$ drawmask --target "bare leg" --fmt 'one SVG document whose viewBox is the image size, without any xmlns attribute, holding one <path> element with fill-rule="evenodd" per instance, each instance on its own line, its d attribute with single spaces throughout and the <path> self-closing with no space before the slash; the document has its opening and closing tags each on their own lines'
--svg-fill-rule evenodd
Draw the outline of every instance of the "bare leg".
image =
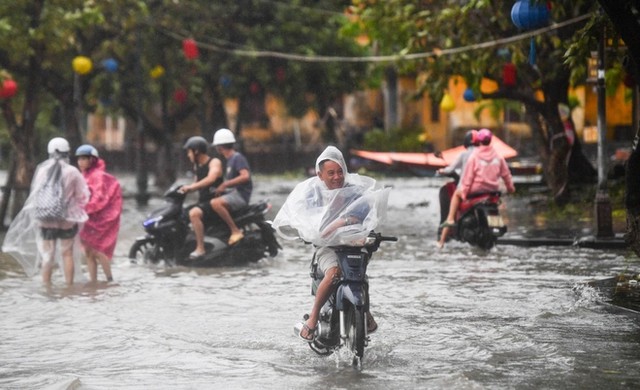
<svg viewBox="0 0 640 390">
<path fill-rule="evenodd" d="M 203 215 L 203 211 L 198 207 L 192 207 L 189 212 L 189 216 L 192 227 L 196 240 L 196 245 L 195 252 L 199 254 L 205 254 L 204 237 L 204 225 L 202 221 Z"/>
<path fill-rule="evenodd" d="M 45 284 L 50 284 L 54 262 L 55 244 L 55 240 L 43 240 L 42 246 L 43 250 L 42 279 Z"/>
<path fill-rule="evenodd" d="M 240 232 L 240 231 L 235 223 L 228 210 L 225 202 L 220 198 L 215 198 L 211 201 L 211 205 L 213 209 L 223 220 L 228 226 L 232 234 Z"/>
<path fill-rule="evenodd" d="M 111 268 L 111 260 L 107 258 L 107 256 L 102 253 L 96 252 L 96 257 L 98 261 L 101 265 L 105 275 L 107 281 L 113 281 L 113 278 Z"/>
<path fill-rule="evenodd" d="M 456 214 L 458 209 L 461 202 L 461 198 L 459 193 L 456 189 L 456 191 L 452 197 L 449 212 L 446 221 L 450 223 L 454 223 Z M 444 227 L 442 231 L 440 239 L 437 245 L 441 248 L 444 247 L 445 242 L 448 235 L 450 231 L 450 227 Z"/>
<path fill-rule="evenodd" d="M 305 322 L 309 329 L 315 329 L 319 316 L 320 310 L 333 292 L 336 286 L 335 281 L 339 276 L 340 271 L 338 267 L 333 267 L 328 269 L 324 277 L 318 287 L 308 320 Z M 301 332 L 301 336 L 311 339 L 313 335 L 308 333 L 305 327 Z"/>
<path fill-rule="evenodd" d="M 87 266 L 91 282 L 96 282 L 97 280 L 97 264 L 95 255 L 95 251 L 87 247 L 85 249 L 85 254 Z"/>
<path fill-rule="evenodd" d="M 75 267 L 73 255 L 73 248 L 74 238 L 61 240 L 60 239 L 62 256 L 64 266 L 64 270 L 65 278 L 67 285 L 72 285 L 74 281 L 74 269 Z"/>
</svg>

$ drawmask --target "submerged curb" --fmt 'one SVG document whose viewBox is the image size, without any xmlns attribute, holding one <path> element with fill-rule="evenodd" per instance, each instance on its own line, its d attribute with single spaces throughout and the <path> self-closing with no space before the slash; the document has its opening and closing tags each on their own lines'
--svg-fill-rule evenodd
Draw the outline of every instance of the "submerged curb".
<svg viewBox="0 0 640 390">
<path fill-rule="evenodd" d="M 600 238 L 593 236 L 589 236 L 574 238 L 540 238 L 518 237 L 503 237 L 498 239 L 498 245 L 509 245 L 529 247 L 542 246 L 572 246 L 595 249 L 617 249 L 619 250 L 626 249 L 628 245 L 626 243 L 622 234 L 618 234 L 610 238 Z"/>
</svg>

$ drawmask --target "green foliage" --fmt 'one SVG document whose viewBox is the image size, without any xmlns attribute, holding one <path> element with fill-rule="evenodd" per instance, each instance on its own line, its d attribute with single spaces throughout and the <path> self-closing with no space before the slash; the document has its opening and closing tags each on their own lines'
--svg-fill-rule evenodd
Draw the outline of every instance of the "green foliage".
<svg viewBox="0 0 640 390">
<path fill-rule="evenodd" d="M 424 147 L 424 142 L 421 140 L 424 133 L 421 129 L 396 129 L 392 130 L 388 133 L 380 129 L 375 129 L 364 134 L 364 147 L 366 150 L 381 151 L 408 152 L 422 152 Z"/>
</svg>

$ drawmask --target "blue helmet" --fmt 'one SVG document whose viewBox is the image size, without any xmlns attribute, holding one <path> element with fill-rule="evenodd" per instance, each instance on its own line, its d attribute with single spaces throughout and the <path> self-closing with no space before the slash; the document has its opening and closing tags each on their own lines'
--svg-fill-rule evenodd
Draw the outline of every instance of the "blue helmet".
<svg viewBox="0 0 640 390">
<path fill-rule="evenodd" d="M 76 157 L 83 156 L 88 156 L 99 157 L 99 155 L 97 149 L 91 145 L 87 144 L 83 144 L 85 145 L 82 145 L 77 148 L 75 153 Z"/>
</svg>

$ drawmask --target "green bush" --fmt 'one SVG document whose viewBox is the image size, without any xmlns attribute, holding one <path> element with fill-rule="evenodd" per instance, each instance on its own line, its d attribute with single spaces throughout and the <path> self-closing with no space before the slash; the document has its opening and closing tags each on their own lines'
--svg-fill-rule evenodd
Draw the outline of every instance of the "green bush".
<svg viewBox="0 0 640 390">
<path fill-rule="evenodd" d="M 374 129 L 365 133 L 363 146 L 365 150 L 379 151 L 410 152 L 423 152 L 425 144 L 423 140 L 424 132 L 422 129 L 394 129 L 388 132 L 380 129 Z"/>
</svg>

